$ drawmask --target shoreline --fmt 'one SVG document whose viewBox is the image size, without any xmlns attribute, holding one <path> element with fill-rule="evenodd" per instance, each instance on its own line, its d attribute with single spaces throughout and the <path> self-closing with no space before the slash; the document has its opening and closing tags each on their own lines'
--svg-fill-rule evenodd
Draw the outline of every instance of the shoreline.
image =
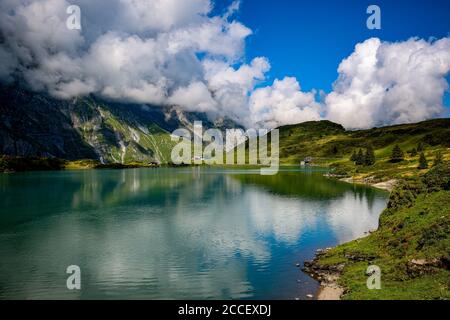
<svg viewBox="0 0 450 320">
<path fill-rule="evenodd" d="M 318 282 L 320 286 L 315 295 L 315 300 L 335 300 L 333 301 L 341 300 L 342 295 L 345 293 L 345 288 L 338 283 L 344 265 L 340 265 L 332 267 L 322 267 L 318 264 L 318 260 L 333 248 L 328 248 L 324 249 L 318 249 L 313 260 L 309 261 L 305 261 L 302 271 Z M 391 179 L 386 181 L 374 183 L 367 180 L 356 180 L 352 177 L 346 178 L 340 178 L 329 175 L 324 175 L 330 178 L 336 178 L 340 181 L 352 184 L 358 184 L 373 187 L 384 191 L 391 192 L 399 180 Z M 352 240 L 353 241 L 364 238 L 372 232 L 368 231 L 366 235 Z"/>
<path fill-rule="evenodd" d="M 313 260 L 304 262 L 304 266 L 301 270 L 315 280 L 318 281 L 320 286 L 315 295 L 315 300 L 332 300 L 336 301 L 341 299 L 342 296 L 345 292 L 345 288 L 339 285 L 338 281 L 341 273 L 343 269 L 344 265 L 332 266 L 324 268 L 318 264 L 318 260 L 332 248 L 328 248 L 324 249 L 318 249 L 315 256 Z"/>
<path fill-rule="evenodd" d="M 370 182 L 370 181 L 369 177 L 363 180 L 358 179 L 356 180 L 352 177 L 348 177 L 350 178 L 340 178 L 339 181 L 345 182 L 347 183 L 363 185 L 369 186 L 382 190 L 386 191 L 391 192 L 397 183 L 399 181 L 396 179 L 392 179 L 380 182 Z"/>
<path fill-rule="evenodd" d="M 363 185 L 373 187 L 382 190 L 386 191 L 391 192 L 397 183 L 399 181 L 396 179 L 391 179 L 384 181 L 374 181 L 374 178 L 370 176 L 362 179 L 361 178 L 357 179 L 353 177 L 347 177 L 340 175 L 334 175 L 329 173 L 324 175 L 326 177 L 331 179 L 335 179 L 339 181 L 348 183 L 353 184 Z"/>
</svg>

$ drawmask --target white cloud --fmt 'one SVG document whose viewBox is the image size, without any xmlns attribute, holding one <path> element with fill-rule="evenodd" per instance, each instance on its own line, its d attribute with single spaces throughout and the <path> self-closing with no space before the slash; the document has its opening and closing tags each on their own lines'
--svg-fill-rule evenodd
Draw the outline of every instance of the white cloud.
<svg viewBox="0 0 450 320">
<path fill-rule="evenodd" d="M 191 111 L 212 112 L 217 105 L 216 101 L 211 97 L 211 93 L 203 82 L 195 82 L 186 87 L 178 88 L 169 99 L 169 103 L 180 106 L 184 107 L 186 110 Z"/>
<path fill-rule="evenodd" d="M 300 85 L 296 79 L 291 77 L 287 77 L 282 80 L 275 80 L 272 86 L 256 89 L 252 94 L 250 100 L 250 109 L 253 123 L 263 123 L 267 124 L 271 127 L 287 124 L 293 124 L 313 120 L 321 120 L 321 105 L 315 101 L 315 92 L 302 92 Z"/>
<path fill-rule="evenodd" d="M 242 58 L 245 38 L 252 32 L 237 21 L 230 21 L 220 16 L 208 17 L 212 3 L 208 0 L 104 0 L 94 1 L 81 0 L 73 3 L 81 6 L 82 31 L 67 30 L 65 22 L 67 18 L 66 9 L 70 4 L 64 0 L 19 1 L 1 2 L 0 26 L 4 41 L 0 45 L 0 56 L 5 60 L 0 71 L 0 76 L 6 80 L 15 72 L 20 73 L 35 90 L 46 90 L 57 97 L 66 98 L 94 93 L 110 99 L 153 104 L 177 103 L 191 110 L 201 111 L 221 107 L 208 95 L 209 87 L 204 74 L 204 60 L 233 64 Z M 193 92 L 196 96 L 188 97 L 187 92 Z"/>
<path fill-rule="evenodd" d="M 401 123 L 416 122 L 438 116 L 443 113 L 443 96 L 448 86 L 445 76 L 450 72 L 450 38 L 445 38 L 432 42 L 416 39 L 395 43 L 381 42 L 378 38 L 373 38 L 357 45 L 353 54 L 340 64 L 338 71 L 340 76 L 334 85 L 334 91 L 327 96 L 325 100 L 327 111 L 326 117 L 331 120 L 340 123 L 349 128 L 366 128 L 376 126 Z"/>
<path fill-rule="evenodd" d="M 93 94 L 110 99 L 147 104 L 176 104 L 190 111 L 207 112 L 210 117 L 226 116 L 244 125 L 270 127 L 325 118 L 338 122 L 349 128 L 361 128 L 387 124 L 418 121 L 438 116 L 443 112 L 442 97 L 448 86 L 445 77 L 450 71 L 450 37 L 432 42 L 416 39 L 395 43 L 382 42 L 378 39 L 370 39 L 357 45 L 353 54 L 343 61 L 339 67 L 339 79 L 335 82 L 333 91 L 325 96 L 323 104 L 316 100 L 316 91 L 303 92 L 296 78 L 284 78 L 264 87 L 260 87 L 266 79 L 270 66 L 269 60 L 261 56 L 245 63 L 245 40 L 252 34 L 251 30 L 233 18 L 240 5 L 239 0 L 232 3 L 222 16 L 212 16 L 212 0 L 81 0 L 68 2 L 64 0 L 3 0 L 0 4 L 0 80 L 9 81 L 20 75 L 35 90 L 44 90 L 57 97 L 64 98 Z M 82 31 L 67 30 L 66 25 L 66 9 L 71 3 L 81 6 Z"/>
<path fill-rule="evenodd" d="M 205 72 L 205 79 L 216 101 L 223 107 L 220 111 L 219 115 L 223 116 L 225 115 L 243 124 L 251 125 L 249 112 L 249 96 L 254 89 L 256 85 L 265 79 L 265 73 L 270 69 L 270 65 L 267 59 L 263 58 L 254 58 L 250 64 L 243 64 L 237 69 L 224 62 L 212 60 L 206 60 L 203 64 Z"/>
</svg>

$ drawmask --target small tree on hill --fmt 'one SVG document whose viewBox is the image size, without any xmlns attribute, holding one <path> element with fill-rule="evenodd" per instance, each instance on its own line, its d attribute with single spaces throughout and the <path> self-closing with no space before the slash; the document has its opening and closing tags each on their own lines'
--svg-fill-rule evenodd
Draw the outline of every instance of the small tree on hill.
<svg viewBox="0 0 450 320">
<path fill-rule="evenodd" d="M 364 155 L 362 149 L 359 149 L 356 159 L 355 163 L 357 164 L 355 165 L 363 165 L 364 163 Z"/>
<path fill-rule="evenodd" d="M 372 146 L 370 146 L 366 149 L 366 153 L 364 157 L 364 164 L 368 166 L 374 165 L 376 160 L 375 158 L 375 154 L 374 150 Z"/>
<path fill-rule="evenodd" d="M 395 145 L 395 147 L 393 148 L 390 161 L 394 163 L 403 161 L 404 160 L 404 156 L 403 152 L 399 146 L 400 145 Z"/>
<path fill-rule="evenodd" d="M 435 153 L 435 158 L 432 166 L 434 167 L 439 165 L 443 163 L 443 157 L 441 152 L 439 151 L 437 151 L 436 155 Z"/>
<path fill-rule="evenodd" d="M 410 153 L 411 157 L 416 157 L 418 153 L 417 154 L 417 149 L 415 148 L 413 148 Z"/>
<path fill-rule="evenodd" d="M 357 158 L 357 154 L 355 150 L 354 150 L 350 158 L 350 161 L 355 162 L 356 162 Z"/>
<path fill-rule="evenodd" d="M 418 169 L 427 169 L 428 167 L 428 162 L 423 152 L 421 152 L 419 159 L 419 164 Z"/>
<path fill-rule="evenodd" d="M 418 152 L 420 152 L 424 151 L 425 148 L 423 142 L 419 142 L 417 149 Z"/>
</svg>

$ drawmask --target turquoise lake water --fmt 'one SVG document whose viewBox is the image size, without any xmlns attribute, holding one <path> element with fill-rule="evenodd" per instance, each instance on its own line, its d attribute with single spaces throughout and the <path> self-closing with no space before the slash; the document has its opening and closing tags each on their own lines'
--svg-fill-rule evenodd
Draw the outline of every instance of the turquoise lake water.
<svg viewBox="0 0 450 320">
<path fill-rule="evenodd" d="M 352 240 L 377 227 L 379 215 L 387 204 L 387 193 L 370 188 L 348 184 L 324 178 L 321 170 L 282 169 L 277 176 L 260 176 L 258 170 L 234 170 L 199 168 L 163 169 L 101 170 L 0 174 L 0 299 L 303 299 L 317 290 L 317 283 L 302 272 L 295 265 L 313 257 L 316 250 Z M 66 267 L 77 264 L 81 270 L 81 290 L 69 291 L 66 286 Z"/>
</svg>

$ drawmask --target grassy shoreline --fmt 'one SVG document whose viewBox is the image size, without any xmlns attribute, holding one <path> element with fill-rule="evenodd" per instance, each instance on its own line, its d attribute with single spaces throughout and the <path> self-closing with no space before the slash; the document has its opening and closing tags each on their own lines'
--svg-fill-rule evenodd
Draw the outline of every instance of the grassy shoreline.
<svg viewBox="0 0 450 320">
<path fill-rule="evenodd" d="M 0 156 L 0 173 L 8 173 L 34 171 L 50 171 L 73 170 L 84 170 L 107 169 L 120 169 L 143 168 L 153 168 L 161 166 L 155 163 L 129 162 L 125 164 L 117 163 L 113 163 L 103 164 L 99 161 L 90 159 L 74 160 L 67 160 L 55 158 L 24 157 Z"/>
<path fill-rule="evenodd" d="M 450 192 L 449 188 L 450 172 L 449 163 L 444 163 L 419 176 L 401 179 L 393 189 L 387 207 L 381 215 L 379 228 L 367 236 L 326 250 L 319 250 L 314 260 L 305 262 L 303 270 L 321 283 L 321 287 L 317 295 L 318 299 L 346 299 L 351 300 L 382 299 L 412 300 L 421 299 L 450 299 Z M 379 266 L 382 272 L 382 290 L 368 290 L 366 283 L 368 276 L 366 272 L 369 265 Z"/>
</svg>

